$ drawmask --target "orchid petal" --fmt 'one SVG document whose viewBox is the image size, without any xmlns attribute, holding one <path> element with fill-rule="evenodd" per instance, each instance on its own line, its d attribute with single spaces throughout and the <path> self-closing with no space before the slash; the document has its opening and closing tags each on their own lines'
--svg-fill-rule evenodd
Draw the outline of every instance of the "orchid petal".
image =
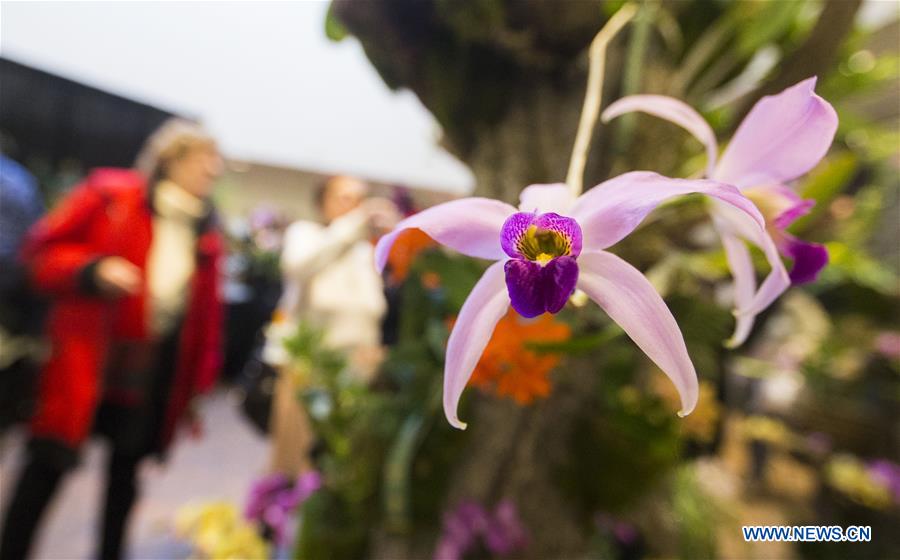
<svg viewBox="0 0 900 560">
<path fill-rule="evenodd" d="M 642 273 L 622 259 L 608 252 L 584 252 L 579 259 L 581 270 L 578 287 L 588 294 L 626 333 L 637 345 L 673 382 L 681 398 L 681 410 L 678 415 L 687 415 L 694 409 L 698 398 L 698 378 L 677 323 L 661 297 Z"/>
<path fill-rule="evenodd" d="M 524 258 L 519 249 L 520 242 L 536 218 L 536 214 L 529 212 L 516 212 L 507 218 L 501 228 L 500 239 L 501 248 L 509 257 L 518 258 Z"/>
<path fill-rule="evenodd" d="M 759 247 L 763 252 L 771 268 L 770 272 L 748 305 L 737 308 L 735 312 L 738 316 L 745 315 L 756 315 L 764 310 L 790 286 L 790 279 L 779 254 L 776 244 L 768 231 L 758 229 L 757 224 L 742 212 L 729 205 L 715 201 L 712 213 L 714 223 L 720 232 L 740 237 Z"/>
<path fill-rule="evenodd" d="M 708 195 L 725 202 L 737 212 L 744 213 L 755 223 L 760 231 L 765 227 L 764 219 L 754 204 L 746 198 L 734 187 L 713 181 L 705 180 L 671 179 L 652 172 L 630 172 L 611 179 L 589 190 L 578 199 L 570 215 L 578 221 L 583 233 L 583 246 L 585 250 L 597 250 L 609 247 L 630 234 L 651 211 L 667 200 L 676 196 L 697 193 Z"/>
<path fill-rule="evenodd" d="M 785 230 L 798 219 L 808 214 L 816 204 L 815 199 L 803 199 L 784 211 L 773 219 L 772 223 L 774 227 L 780 230 Z"/>
<path fill-rule="evenodd" d="M 658 95 L 634 95 L 620 99 L 609 105 L 603 113 L 601 118 L 605 122 L 624 114 L 632 112 L 643 112 L 669 121 L 687 130 L 703 144 L 707 153 L 707 166 L 706 176 L 711 177 L 716 164 L 718 147 L 714 132 L 707 122 L 700 114 L 687 104 L 675 98 Z"/>
<path fill-rule="evenodd" d="M 723 231 L 720 234 L 725 251 L 728 264 L 734 279 L 735 307 L 739 309 L 748 308 L 752 302 L 756 291 L 756 281 L 755 272 L 750 253 L 743 240 L 736 236 Z M 755 315 L 744 314 L 736 316 L 736 325 L 734 333 L 725 344 L 730 348 L 736 348 L 745 342 L 751 331 L 755 321 Z"/>
<path fill-rule="evenodd" d="M 499 242 L 500 230 L 506 218 L 517 211 L 514 207 L 501 201 L 484 198 L 465 198 L 440 204 L 422 211 L 401 221 L 394 229 L 379 240 L 375 250 L 376 265 L 379 271 L 384 269 L 391 247 L 400 233 L 407 229 L 418 228 L 439 243 L 468 256 L 497 260 L 505 258 Z"/>
<path fill-rule="evenodd" d="M 806 173 L 822 159 L 830 147 L 838 125 L 837 114 L 831 105 L 815 93 L 816 78 L 812 77 L 788 88 L 776 95 L 764 97 L 753 108 L 738 128 L 732 140 L 722 155 L 712 178 L 743 188 L 758 185 L 787 182 Z"/>
<path fill-rule="evenodd" d="M 446 417 L 451 425 L 460 429 L 465 429 L 466 425 L 457 418 L 458 403 L 473 371 L 490 339 L 497 322 L 506 314 L 510 303 L 505 281 L 504 262 L 500 261 L 491 265 L 477 283 L 461 308 L 455 325 L 449 337 L 445 363 L 443 404 Z"/>
<path fill-rule="evenodd" d="M 575 201 L 569 186 L 561 183 L 555 184 L 536 184 L 528 186 L 521 191 L 519 209 L 523 212 L 535 212 L 539 214 L 551 212 L 563 215 L 567 215 Z"/>
</svg>

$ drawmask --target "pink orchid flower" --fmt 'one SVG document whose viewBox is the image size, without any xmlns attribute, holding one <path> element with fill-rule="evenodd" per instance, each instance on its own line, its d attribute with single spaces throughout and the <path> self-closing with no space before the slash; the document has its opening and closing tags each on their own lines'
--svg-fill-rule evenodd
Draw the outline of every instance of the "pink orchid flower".
<svg viewBox="0 0 900 560">
<path fill-rule="evenodd" d="M 449 338 L 445 364 L 443 406 L 449 423 L 463 430 L 466 425 L 456 417 L 459 399 L 500 318 L 505 315 L 510 305 L 525 318 L 560 311 L 577 286 L 596 302 L 674 383 L 681 397 L 681 415 L 688 414 L 695 406 L 698 393 L 697 376 L 676 321 L 658 293 L 640 271 L 605 249 L 629 235 L 652 210 L 671 197 L 695 193 L 708 195 L 747 218 L 748 228 L 763 233 L 764 221 L 756 207 L 732 186 L 709 180 L 670 179 L 651 172 L 633 172 L 608 180 L 575 199 L 565 184 L 533 185 L 522 190 L 519 209 L 501 201 L 484 198 L 465 198 L 437 205 L 400 222 L 393 231 L 379 239 L 375 253 L 377 268 L 383 269 L 394 241 L 405 229 L 418 228 L 443 245 L 469 256 L 498 261 L 489 266 L 464 303 Z"/>
<path fill-rule="evenodd" d="M 705 145 L 708 157 L 706 177 L 734 186 L 755 203 L 766 219 L 767 229 L 762 234 L 746 226 L 746 220 L 732 209 L 714 202 L 712 211 L 714 223 L 721 237 L 735 285 L 735 313 L 737 322 L 734 334 L 727 344 L 733 347 L 743 343 L 751 331 L 755 318 L 791 285 L 813 281 L 828 261 L 827 251 L 822 245 L 801 241 L 785 231 L 788 226 L 811 209 L 815 201 L 802 199 L 786 184 L 811 170 L 826 154 L 836 133 L 838 118 L 832 106 L 813 91 L 817 80 L 813 77 L 788 88 L 779 94 L 762 98 L 742 122 L 722 156 L 717 160 L 718 149 L 714 133 L 702 116 L 680 100 L 660 95 L 636 95 L 623 98 L 611 104 L 602 115 L 604 122 L 628 112 L 640 111 L 668 120 L 686 129 Z M 750 254 L 743 239 L 761 248 L 772 270 L 758 289 Z M 786 270 L 778 252 L 794 262 L 789 274 Z"/>
</svg>

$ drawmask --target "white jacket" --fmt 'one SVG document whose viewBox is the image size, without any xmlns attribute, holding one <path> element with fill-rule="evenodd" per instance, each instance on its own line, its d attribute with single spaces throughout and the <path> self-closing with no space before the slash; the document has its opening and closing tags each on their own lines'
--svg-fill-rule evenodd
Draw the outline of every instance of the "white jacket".
<svg viewBox="0 0 900 560">
<path fill-rule="evenodd" d="M 292 334 L 300 322 L 305 321 L 324 329 L 326 343 L 332 347 L 350 352 L 366 347 L 379 347 L 381 338 L 380 323 L 386 309 L 382 279 L 374 265 L 374 248 L 367 238 L 368 230 L 366 217 L 362 210 L 355 210 L 324 226 L 315 222 L 297 221 L 286 230 L 281 261 L 284 284 L 284 292 L 278 308 L 287 320 L 270 328 L 266 359 L 275 364 L 283 364 L 286 357 L 280 343 L 283 338 Z"/>
</svg>

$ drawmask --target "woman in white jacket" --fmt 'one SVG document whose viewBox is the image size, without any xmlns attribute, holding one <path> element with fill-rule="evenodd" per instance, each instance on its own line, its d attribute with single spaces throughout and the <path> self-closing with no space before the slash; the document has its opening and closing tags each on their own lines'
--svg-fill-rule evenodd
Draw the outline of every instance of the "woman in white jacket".
<svg viewBox="0 0 900 560">
<path fill-rule="evenodd" d="M 353 372 L 365 379 L 374 374 L 382 356 L 380 324 L 386 309 L 382 280 L 375 268 L 372 240 L 392 227 L 400 219 L 394 204 L 384 199 L 367 197 L 367 185 L 355 179 L 339 176 L 327 181 L 318 192 L 316 201 L 325 223 L 298 220 L 285 233 L 281 265 L 284 283 L 284 293 L 277 313 L 279 320 L 269 327 L 265 359 L 279 370 L 271 419 L 273 442 L 273 470 L 293 475 L 308 469 L 308 451 L 312 441 L 308 420 L 296 399 L 297 389 L 286 371 L 287 356 L 282 344 L 284 337 L 292 335 L 301 322 L 322 329 L 326 345 L 346 353 Z"/>
</svg>

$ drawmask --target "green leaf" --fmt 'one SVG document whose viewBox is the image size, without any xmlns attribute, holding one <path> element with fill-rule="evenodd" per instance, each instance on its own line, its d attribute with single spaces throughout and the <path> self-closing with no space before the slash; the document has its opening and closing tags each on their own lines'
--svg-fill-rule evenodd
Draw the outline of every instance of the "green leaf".
<svg viewBox="0 0 900 560">
<path fill-rule="evenodd" d="M 422 429 L 425 424 L 423 416 L 418 413 L 413 413 L 406 418 L 387 456 L 384 471 L 383 480 L 385 524 L 390 531 L 405 532 L 409 530 L 412 522 L 412 515 L 410 510 L 411 478 L 411 466 L 418 446 L 422 436 Z"/>
<path fill-rule="evenodd" d="M 605 328 L 596 332 L 574 337 L 564 341 L 558 342 L 526 342 L 524 346 L 528 349 L 540 354 L 545 353 L 558 353 L 570 355 L 584 354 L 589 353 L 602 347 L 614 340 L 625 332 L 616 324 L 611 324 Z"/>
<path fill-rule="evenodd" d="M 897 284 L 897 278 L 888 266 L 881 262 L 873 259 L 862 251 L 854 249 L 843 243 L 837 242 L 826 243 L 830 259 L 829 266 L 823 270 L 822 282 L 826 284 L 833 283 L 846 279 L 885 295 L 896 295 L 898 291 Z"/>
<path fill-rule="evenodd" d="M 843 152 L 826 160 L 809 176 L 800 189 L 801 197 L 805 199 L 810 198 L 816 200 L 816 205 L 809 214 L 797 220 L 790 228 L 792 232 L 798 233 L 803 231 L 823 213 L 827 210 L 828 206 L 843 190 L 853 177 L 858 167 L 857 157 L 852 152 Z"/>
<path fill-rule="evenodd" d="M 322 488 L 302 504 L 302 521 L 296 545 L 295 554 L 297 558 L 328 558 L 338 560 L 348 560 L 361 557 L 366 541 L 365 526 L 354 516 L 340 496 L 327 488 Z"/>
<path fill-rule="evenodd" d="M 791 29 L 804 6 L 804 2 L 795 0 L 783 2 L 744 2 L 737 5 L 738 9 L 733 13 L 741 23 L 736 28 L 738 33 L 737 50 L 745 56 L 750 56 L 763 46 L 777 40 Z"/>
</svg>

